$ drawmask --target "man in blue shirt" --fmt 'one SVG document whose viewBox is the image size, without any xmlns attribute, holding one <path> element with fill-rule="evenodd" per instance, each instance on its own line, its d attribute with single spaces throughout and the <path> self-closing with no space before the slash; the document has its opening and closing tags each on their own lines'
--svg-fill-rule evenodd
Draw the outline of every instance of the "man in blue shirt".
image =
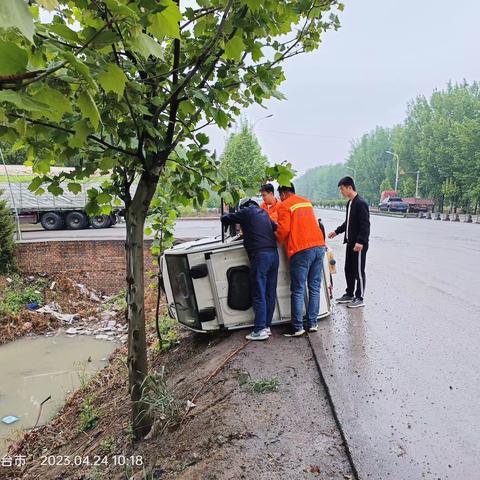
<svg viewBox="0 0 480 480">
<path fill-rule="evenodd" d="M 234 224 L 240 224 L 243 234 L 244 246 L 247 252 L 250 262 L 251 291 L 252 303 L 255 315 L 253 332 L 245 337 L 249 340 L 267 340 L 271 333 L 270 328 L 275 308 L 277 281 L 279 261 L 276 238 L 274 233 L 277 226 L 270 218 L 267 212 L 258 206 L 257 201 L 246 199 L 241 202 L 238 212 L 222 215 L 221 222 L 224 227 Z"/>
</svg>

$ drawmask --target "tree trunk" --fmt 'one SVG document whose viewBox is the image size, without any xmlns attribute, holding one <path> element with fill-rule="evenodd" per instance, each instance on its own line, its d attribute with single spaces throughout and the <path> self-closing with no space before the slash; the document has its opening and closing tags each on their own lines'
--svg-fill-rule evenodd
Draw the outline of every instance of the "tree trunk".
<svg viewBox="0 0 480 480">
<path fill-rule="evenodd" d="M 145 324 L 144 295 L 144 230 L 147 213 L 158 182 L 158 177 L 143 173 L 140 180 L 134 197 L 130 203 L 126 205 L 126 224 L 127 234 L 126 239 L 127 289 L 128 319 L 128 355 L 129 385 L 132 404 L 132 423 L 134 438 L 138 440 L 144 437 L 150 430 L 152 423 L 149 413 L 148 405 L 142 400 L 142 394 L 143 384 L 148 372 Z"/>
</svg>

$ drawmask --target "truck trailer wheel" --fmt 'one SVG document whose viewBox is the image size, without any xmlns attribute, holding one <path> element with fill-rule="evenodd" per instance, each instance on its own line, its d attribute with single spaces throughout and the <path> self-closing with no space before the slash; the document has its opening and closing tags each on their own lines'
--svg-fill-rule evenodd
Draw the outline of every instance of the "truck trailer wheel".
<svg viewBox="0 0 480 480">
<path fill-rule="evenodd" d="M 91 217 L 90 218 L 90 222 L 93 228 L 96 229 L 106 228 L 110 227 L 112 223 L 111 218 L 109 215 L 99 215 Z"/>
<path fill-rule="evenodd" d="M 47 212 L 42 215 L 41 219 L 41 223 L 42 227 L 46 230 L 59 230 L 64 228 L 65 222 L 63 216 L 55 212 Z"/>
<path fill-rule="evenodd" d="M 71 211 L 66 216 L 66 224 L 68 228 L 74 230 L 78 230 L 87 228 L 89 224 L 88 221 L 88 217 L 83 212 L 79 211 Z"/>
</svg>

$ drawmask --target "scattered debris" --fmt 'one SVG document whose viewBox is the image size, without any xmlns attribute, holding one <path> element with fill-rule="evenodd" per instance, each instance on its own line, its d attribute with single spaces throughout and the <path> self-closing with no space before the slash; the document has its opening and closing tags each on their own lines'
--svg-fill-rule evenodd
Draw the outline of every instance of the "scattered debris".
<svg viewBox="0 0 480 480">
<path fill-rule="evenodd" d="M 76 283 L 75 286 L 78 288 L 81 295 L 95 302 L 100 303 L 101 301 L 100 296 L 96 293 L 93 291 L 88 289 L 85 285 Z"/>
<path fill-rule="evenodd" d="M 9 425 L 14 423 L 18 421 L 20 418 L 16 416 L 12 415 L 10 415 L 3 417 L 1 420 L 3 424 Z"/>
</svg>

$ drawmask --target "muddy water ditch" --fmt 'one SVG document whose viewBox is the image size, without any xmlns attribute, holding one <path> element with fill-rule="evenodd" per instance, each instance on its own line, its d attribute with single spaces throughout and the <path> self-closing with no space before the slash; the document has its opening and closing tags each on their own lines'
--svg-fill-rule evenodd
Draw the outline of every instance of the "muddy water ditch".
<svg viewBox="0 0 480 480">
<path fill-rule="evenodd" d="M 107 363 L 107 358 L 117 346 L 114 342 L 99 339 L 87 336 L 71 336 L 62 334 L 54 337 L 23 338 L 0 347 L 0 419 L 15 420 L 7 417 L 19 417 L 9 425 L 0 420 L 0 457 L 6 452 L 8 444 L 18 438 L 19 434 L 34 427 L 39 414 L 38 425 L 42 425 L 52 419 L 62 406 L 67 395 L 75 390 L 93 374 Z M 40 406 L 49 396 L 50 399 Z"/>
</svg>

